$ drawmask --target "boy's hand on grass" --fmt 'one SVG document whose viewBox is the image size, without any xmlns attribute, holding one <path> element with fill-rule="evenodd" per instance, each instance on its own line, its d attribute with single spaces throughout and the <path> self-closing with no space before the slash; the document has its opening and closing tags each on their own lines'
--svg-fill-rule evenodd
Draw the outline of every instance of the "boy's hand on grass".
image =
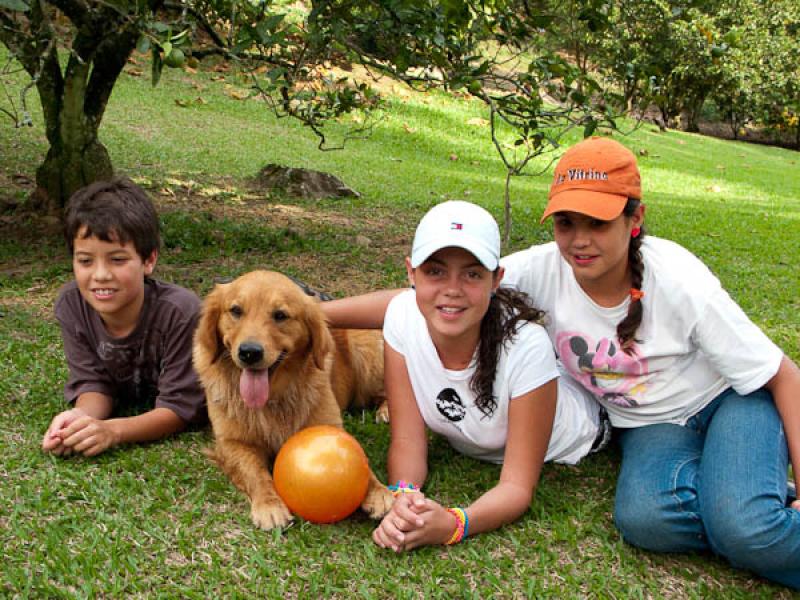
<svg viewBox="0 0 800 600">
<path fill-rule="evenodd" d="M 43 449 L 58 455 L 68 455 L 74 453 L 80 453 L 88 457 L 94 456 L 120 443 L 120 436 L 112 422 L 98 419 L 87 414 L 79 408 L 75 408 L 60 414 L 56 417 L 45 435 L 43 443 Z"/>
<path fill-rule="evenodd" d="M 71 449 L 63 446 L 61 434 L 64 429 L 74 423 L 77 419 L 88 415 L 85 411 L 79 408 L 72 408 L 72 409 L 64 411 L 54 417 L 43 438 L 42 445 L 42 449 L 46 452 L 50 452 L 56 455 L 67 455 L 72 453 Z"/>
</svg>

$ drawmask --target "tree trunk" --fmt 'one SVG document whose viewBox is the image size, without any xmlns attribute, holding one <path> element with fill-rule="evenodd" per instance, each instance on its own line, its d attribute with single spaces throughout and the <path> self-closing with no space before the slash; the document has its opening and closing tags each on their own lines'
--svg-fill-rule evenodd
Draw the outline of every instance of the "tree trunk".
<svg viewBox="0 0 800 600">
<path fill-rule="evenodd" d="M 113 166 L 108 152 L 98 138 L 98 131 L 107 102 L 116 79 L 133 46 L 128 39 L 118 51 L 113 69 L 107 69 L 107 60 L 84 61 L 71 54 L 63 75 L 55 49 L 45 61 L 37 83 L 46 125 L 46 134 L 50 147 L 46 157 L 37 170 L 35 199 L 48 214 L 60 215 L 70 196 L 77 190 L 94 181 L 110 178 L 113 174 Z"/>
<path fill-rule="evenodd" d="M 51 146 L 44 161 L 37 169 L 35 198 L 48 214 L 60 216 L 65 205 L 72 193 L 94 181 L 109 179 L 113 174 L 113 166 L 106 148 L 96 139 L 82 147 L 72 147 L 68 144 L 55 144 L 51 142 Z"/>
<path fill-rule="evenodd" d="M 0 40 L 10 47 L 36 85 L 43 112 L 45 132 L 49 145 L 48 153 L 36 173 L 36 189 L 33 200 L 43 212 L 60 216 L 69 197 L 78 189 L 94 181 L 112 177 L 113 169 L 109 154 L 98 138 L 98 131 L 110 96 L 118 77 L 135 46 L 139 33 L 138 26 L 116 8 L 90 10 L 81 2 L 66 2 L 58 9 L 73 23 L 72 38 L 66 45 L 69 49 L 66 65 L 59 58 L 59 51 L 66 34 L 57 32 L 54 25 L 58 11 L 44 3 L 32 3 L 28 18 L 29 30 L 0 29 Z"/>
</svg>

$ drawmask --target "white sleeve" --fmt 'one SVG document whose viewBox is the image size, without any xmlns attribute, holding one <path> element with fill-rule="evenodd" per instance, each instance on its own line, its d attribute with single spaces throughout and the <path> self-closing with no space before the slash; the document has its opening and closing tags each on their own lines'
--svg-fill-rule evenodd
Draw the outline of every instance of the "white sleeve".
<svg viewBox="0 0 800 600">
<path fill-rule="evenodd" d="M 383 333 L 384 340 L 393 349 L 405 357 L 406 351 L 406 345 L 404 339 L 406 335 L 405 328 L 408 327 L 408 301 L 415 302 L 414 291 L 408 290 L 399 294 L 392 299 L 388 305 L 384 320 Z"/>
<path fill-rule="evenodd" d="M 497 377 L 506 377 L 508 382 L 509 397 L 513 399 L 528 393 L 559 376 L 553 347 L 544 327 L 531 323 L 520 328 L 516 337 L 512 343 L 507 345 L 508 349 L 507 363 L 503 372 L 498 371 Z"/>
<path fill-rule="evenodd" d="M 765 385 L 777 372 L 784 353 L 752 322 L 738 305 L 723 288 L 719 287 L 710 297 L 696 325 L 693 336 L 695 342 L 721 374 L 739 394 L 746 395 Z"/>
<path fill-rule="evenodd" d="M 528 250 L 523 250 L 501 258 L 500 264 L 505 270 L 502 282 L 502 286 L 520 290 L 521 280 L 528 267 Z"/>
</svg>

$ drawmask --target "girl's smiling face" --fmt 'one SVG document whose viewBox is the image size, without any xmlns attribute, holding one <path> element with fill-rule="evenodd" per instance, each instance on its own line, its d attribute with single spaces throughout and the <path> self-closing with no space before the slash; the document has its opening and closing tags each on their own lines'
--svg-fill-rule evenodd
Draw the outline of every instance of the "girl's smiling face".
<svg viewBox="0 0 800 600">
<path fill-rule="evenodd" d="M 608 221 L 600 220 L 578 212 L 558 212 L 553 215 L 554 238 L 562 256 L 571 267 L 578 283 L 590 296 L 601 304 L 607 304 L 604 300 L 619 297 L 619 302 L 629 293 L 630 277 L 628 262 L 628 255 L 632 229 L 641 226 L 643 219 L 643 206 L 640 205 L 632 216 L 621 215 L 615 219 Z"/>
<path fill-rule="evenodd" d="M 415 269 L 411 267 L 410 260 L 406 260 L 409 280 L 415 287 L 417 304 L 426 321 L 432 339 L 439 350 L 454 343 L 464 344 L 463 349 L 474 349 L 478 342 L 481 322 L 488 309 L 491 295 L 498 287 L 502 278 L 502 267 L 493 273 L 480 263 L 470 252 L 458 247 L 446 247 L 434 253 Z"/>
</svg>

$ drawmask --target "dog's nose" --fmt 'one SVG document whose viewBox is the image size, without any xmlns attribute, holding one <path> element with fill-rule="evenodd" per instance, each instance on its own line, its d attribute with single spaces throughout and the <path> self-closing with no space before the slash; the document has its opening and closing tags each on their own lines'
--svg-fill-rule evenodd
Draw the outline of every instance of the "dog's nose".
<svg viewBox="0 0 800 600">
<path fill-rule="evenodd" d="M 261 344 L 253 342 L 246 342 L 239 345 L 238 357 L 241 362 L 247 365 L 252 365 L 262 361 L 264 354 L 264 350 Z"/>
</svg>

